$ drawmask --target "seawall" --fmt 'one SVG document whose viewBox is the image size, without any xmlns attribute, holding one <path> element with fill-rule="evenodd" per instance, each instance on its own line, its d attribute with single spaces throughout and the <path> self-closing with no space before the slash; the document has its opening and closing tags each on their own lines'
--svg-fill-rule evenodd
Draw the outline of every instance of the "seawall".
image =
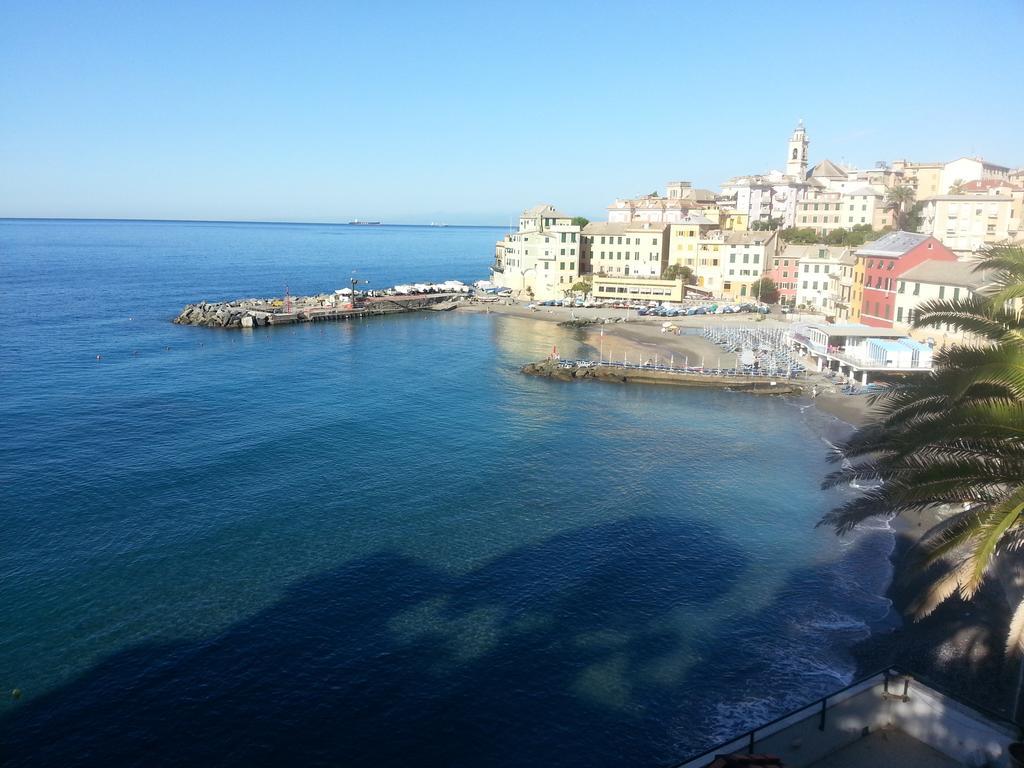
<svg viewBox="0 0 1024 768">
<path fill-rule="evenodd" d="M 784 377 L 756 376 L 735 376 L 673 370 L 643 366 L 627 367 L 616 365 L 586 364 L 555 360 L 545 360 L 524 365 L 521 370 L 524 374 L 566 381 L 592 380 L 619 383 L 631 383 L 726 389 L 761 394 L 784 395 L 803 392 L 803 385 Z"/>
<path fill-rule="evenodd" d="M 248 299 L 223 302 L 201 302 L 187 305 L 173 321 L 177 324 L 221 328 L 247 328 L 311 322 L 338 321 L 371 316 L 419 311 L 426 309 L 442 310 L 454 308 L 455 302 L 463 298 L 458 294 L 422 294 L 409 296 L 370 297 L 360 300 L 354 305 L 346 301 L 339 301 L 334 295 L 327 295 L 278 299 Z"/>
</svg>

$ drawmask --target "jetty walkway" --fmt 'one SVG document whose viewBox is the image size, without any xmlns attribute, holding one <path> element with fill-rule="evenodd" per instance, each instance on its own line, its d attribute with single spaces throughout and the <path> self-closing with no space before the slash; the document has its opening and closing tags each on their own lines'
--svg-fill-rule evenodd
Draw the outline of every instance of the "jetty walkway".
<svg viewBox="0 0 1024 768">
<path fill-rule="evenodd" d="M 589 379 L 622 383 L 637 383 L 727 389 L 737 391 L 771 394 L 789 394 L 803 391 L 803 372 L 788 372 L 782 375 L 759 370 L 727 369 L 700 367 L 676 367 L 665 365 L 622 362 L 548 359 L 540 362 L 529 363 L 521 368 L 521 373 L 567 381 L 573 381 Z"/>
<path fill-rule="evenodd" d="M 347 300 L 339 301 L 332 295 L 267 299 L 251 299 L 212 303 L 204 302 L 187 305 L 173 322 L 177 324 L 222 328 L 248 328 L 314 322 L 341 321 L 367 317 L 427 310 L 441 310 L 452 309 L 466 296 L 456 293 L 432 293 L 412 295 L 379 296 L 360 298 L 354 304 Z"/>
</svg>

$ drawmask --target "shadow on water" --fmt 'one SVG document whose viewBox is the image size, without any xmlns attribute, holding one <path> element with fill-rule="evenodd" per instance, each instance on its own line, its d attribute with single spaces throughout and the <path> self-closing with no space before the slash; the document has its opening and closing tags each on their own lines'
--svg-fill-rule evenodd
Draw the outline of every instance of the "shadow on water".
<svg viewBox="0 0 1024 768">
<path fill-rule="evenodd" d="M 669 722 L 682 733 L 698 731 L 711 680 L 732 671 L 742 653 L 719 631 L 689 633 L 672 615 L 699 615 L 734 590 L 748 560 L 720 532 L 668 517 L 640 517 L 573 531 L 512 552 L 466 574 L 452 576 L 387 550 L 343 565 L 294 586 L 273 606 L 201 641 L 140 646 L 118 652 L 63 687 L 11 708 L 0 725 L 5 765 L 305 764 L 390 766 L 414 761 L 420 765 L 662 765 L 692 748 L 688 738 L 666 736 Z M 792 573 L 780 593 L 822 580 L 817 566 Z M 652 661 L 689 657 L 674 673 L 651 674 Z M 773 602 L 744 620 L 750 625 L 784 610 Z M 748 642 L 763 642 L 754 631 Z"/>
</svg>

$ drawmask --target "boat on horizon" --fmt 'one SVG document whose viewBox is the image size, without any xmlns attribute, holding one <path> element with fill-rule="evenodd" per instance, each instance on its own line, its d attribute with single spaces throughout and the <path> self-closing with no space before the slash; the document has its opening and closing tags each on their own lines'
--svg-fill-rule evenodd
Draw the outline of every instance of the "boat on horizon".
<svg viewBox="0 0 1024 768">
<path fill-rule="evenodd" d="M 368 226 L 373 225 L 379 225 L 382 223 L 379 221 L 365 221 L 356 219 L 347 223 L 350 225 L 364 225 Z"/>
</svg>

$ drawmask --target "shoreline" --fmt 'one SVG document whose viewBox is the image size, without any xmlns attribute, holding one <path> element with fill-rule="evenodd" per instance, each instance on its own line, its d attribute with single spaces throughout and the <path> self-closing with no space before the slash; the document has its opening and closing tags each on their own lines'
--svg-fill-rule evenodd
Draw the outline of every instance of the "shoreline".
<svg viewBox="0 0 1024 768">
<path fill-rule="evenodd" d="M 882 597 L 890 601 L 889 611 L 869 626 L 869 636 L 848 648 L 859 677 L 894 665 L 935 681 L 966 701 L 973 701 L 1008 717 L 1013 715 L 1019 666 L 1010 670 L 1002 652 L 1012 613 L 1000 580 L 991 576 L 969 604 L 954 595 L 925 619 L 915 622 L 905 611 L 922 585 L 902 574 L 907 553 L 921 536 L 944 517 L 937 508 L 914 516 L 893 516 L 888 521 L 895 541 L 887 562 L 892 574 Z M 627 347 L 664 358 L 674 355 L 721 356 L 724 365 L 736 360 L 693 331 L 706 325 L 702 318 L 682 318 L 672 320 L 679 327 L 693 330 L 680 336 L 662 333 L 660 317 L 649 321 L 632 316 L 629 320 L 582 327 L 589 345 L 597 349 L 599 339 L 606 355 L 619 355 Z M 853 431 L 871 421 L 872 409 L 865 395 L 842 395 L 828 379 L 814 371 L 803 378 L 804 393 L 786 395 L 803 410 L 808 405 L 826 419 L 807 426 L 830 444 L 840 442 Z M 459 311 L 483 312 L 555 323 L 575 318 L 588 319 L 625 315 L 623 311 L 551 308 L 536 312 L 516 305 L 461 306 Z M 739 315 L 714 320 L 737 328 L 754 322 L 751 317 Z M 785 327 L 784 321 L 768 320 L 772 327 Z"/>
</svg>

